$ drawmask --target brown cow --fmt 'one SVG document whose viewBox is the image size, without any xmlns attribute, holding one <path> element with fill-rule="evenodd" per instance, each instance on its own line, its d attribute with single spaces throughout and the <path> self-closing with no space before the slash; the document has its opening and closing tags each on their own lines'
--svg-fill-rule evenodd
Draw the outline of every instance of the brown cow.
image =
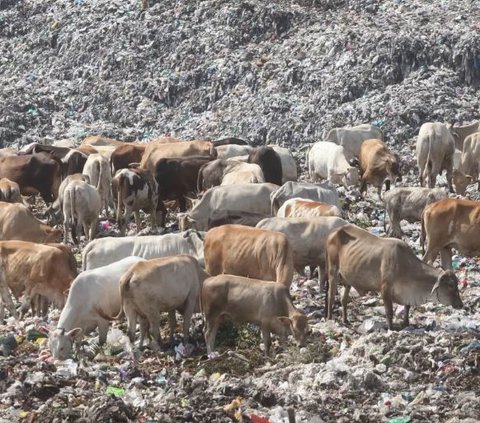
<svg viewBox="0 0 480 423">
<path fill-rule="evenodd" d="M 62 244 L 50 244 L 46 245 L 23 241 L 0 241 L 0 296 L 1 300 L 0 311 L 0 318 L 4 316 L 4 304 L 8 309 L 13 317 L 17 317 L 17 312 L 9 292 L 9 288 L 16 299 L 23 295 L 20 311 L 22 315 L 27 311 L 34 296 L 42 296 L 53 302 L 60 308 L 65 304 L 66 293 L 77 274 L 76 261 L 70 249 Z"/>
<path fill-rule="evenodd" d="M 61 242 L 61 230 L 53 228 L 45 224 L 36 218 L 30 210 L 22 204 L 14 203 L 0 202 L 0 240 L 20 240 L 41 243 Z"/>
<path fill-rule="evenodd" d="M 17 183 L 12 181 L 7 178 L 0 178 L 0 201 L 3 201 L 11 203 L 23 203 L 23 199 L 20 192 L 20 188 Z"/>
<path fill-rule="evenodd" d="M 110 159 L 111 161 L 111 172 L 114 176 L 118 170 L 128 168 L 130 164 L 135 163 L 140 163 L 147 144 L 137 144 L 128 143 L 118 146 L 113 152 Z"/>
<path fill-rule="evenodd" d="M 5 177 L 17 183 L 20 187 L 22 195 L 33 195 L 39 193 L 47 204 L 54 201 L 57 196 L 59 186 L 61 182 L 61 171 L 60 164 L 45 153 L 38 153 L 38 154 L 18 156 L 6 157 L 0 158 L 0 177 Z"/>
<path fill-rule="evenodd" d="M 328 217 L 330 216 L 341 217 L 341 211 L 337 206 L 325 203 L 296 197 L 285 201 L 277 212 L 277 217 L 301 218 L 322 217 Z"/>
<path fill-rule="evenodd" d="M 264 181 L 276 184 L 280 186 L 282 185 L 282 179 L 283 175 L 282 170 L 282 165 L 280 157 L 275 151 L 274 149 L 270 147 L 262 146 L 255 149 L 249 153 L 248 163 L 254 163 L 259 165 L 263 173 L 264 177 Z"/>
<path fill-rule="evenodd" d="M 362 174 L 360 191 L 363 193 L 367 191 L 367 183 L 377 187 L 378 196 L 381 200 L 381 188 L 386 178 L 390 179 L 386 184 L 386 190 L 388 191 L 390 187 L 390 182 L 401 181 L 400 170 L 400 161 L 398 155 L 391 152 L 387 147 L 384 142 L 378 139 L 371 139 L 362 142 L 360 153 L 360 166 Z"/>
<path fill-rule="evenodd" d="M 119 141 L 114 139 L 102 136 L 96 135 L 94 136 L 89 136 L 83 140 L 81 144 L 83 145 L 98 146 L 117 146 L 126 144 L 122 141 Z"/>
<path fill-rule="evenodd" d="M 458 290 L 458 280 L 452 271 L 445 271 L 433 267 L 421 261 L 404 241 L 392 238 L 380 238 L 354 225 L 350 224 L 338 229 L 330 235 L 327 241 L 327 261 L 329 286 L 328 301 L 328 319 L 332 319 L 332 308 L 338 283 L 342 283 L 346 287 L 342 297 L 343 321 L 348 325 L 347 310 L 349 292 L 352 286 L 362 295 L 369 291 L 379 292 L 383 299 L 388 327 L 391 331 L 393 327 L 393 302 L 405 305 L 404 325 L 408 327 L 410 307 L 422 304 L 428 301 L 451 305 L 455 308 L 463 307 Z"/>
<path fill-rule="evenodd" d="M 433 263 L 440 252 L 441 267 L 452 269 L 452 248 L 458 250 L 460 254 L 470 256 L 480 255 L 480 202 L 460 199 L 444 199 L 426 206 L 422 216 L 422 243 L 426 239 L 427 247 L 423 260 L 428 263 Z"/>
<path fill-rule="evenodd" d="M 274 280 L 290 288 L 293 275 L 293 251 L 286 236 L 282 233 L 238 225 L 224 225 L 212 229 L 207 232 L 204 243 L 204 254 L 207 273 L 213 276 L 224 273 L 270 281 Z"/>
<path fill-rule="evenodd" d="M 222 317 L 226 316 L 240 323 L 253 323 L 260 326 L 265 349 L 265 355 L 269 356 L 271 344 L 271 333 L 279 334 L 284 342 L 289 334 L 293 335 L 298 346 L 304 346 L 308 328 L 307 317 L 293 305 L 288 288 L 277 283 L 225 274 L 209 278 L 202 284 L 201 299 L 202 310 L 205 316 L 205 339 L 208 353 L 213 352 L 216 335 Z"/>
</svg>

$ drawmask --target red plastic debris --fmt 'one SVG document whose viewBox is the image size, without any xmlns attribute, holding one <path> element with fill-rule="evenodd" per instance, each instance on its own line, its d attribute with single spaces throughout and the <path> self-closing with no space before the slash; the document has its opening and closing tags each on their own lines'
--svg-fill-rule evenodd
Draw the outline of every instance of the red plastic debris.
<svg viewBox="0 0 480 423">
<path fill-rule="evenodd" d="M 250 418 L 253 423 L 271 423 L 270 420 L 267 419 L 253 414 L 249 416 L 251 417 Z"/>
</svg>

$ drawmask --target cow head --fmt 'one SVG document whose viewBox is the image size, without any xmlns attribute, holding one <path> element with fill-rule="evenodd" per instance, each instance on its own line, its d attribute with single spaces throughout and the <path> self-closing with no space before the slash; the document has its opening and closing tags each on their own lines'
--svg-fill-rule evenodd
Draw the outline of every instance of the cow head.
<svg viewBox="0 0 480 423">
<path fill-rule="evenodd" d="M 396 154 L 391 154 L 386 163 L 387 165 L 386 167 L 387 173 L 392 183 L 403 181 L 402 180 L 400 164 L 401 163 L 398 154 L 394 153 Z"/>
<path fill-rule="evenodd" d="M 436 282 L 433 287 L 431 293 L 433 298 L 440 303 L 446 305 L 450 305 L 455 308 L 458 309 L 463 307 L 463 303 L 460 297 L 458 289 L 458 280 L 454 273 L 450 270 L 446 270 L 439 275 Z"/>
<path fill-rule="evenodd" d="M 360 173 L 358 168 L 356 167 L 350 167 L 345 174 L 342 181 L 345 186 L 356 186 L 359 184 L 360 180 Z"/>
<path fill-rule="evenodd" d="M 193 228 L 193 220 L 189 217 L 188 213 L 177 213 L 177 219 L 180 232 L 181 231 L 185 231 L 188 229 Z"/>
<path fill-rule="evenodd" d="M 72 355 L 72 349 L 74 340 L 80 337 L 82 333 L 82 328 L 77 328 L 73 329 L 66 333 L 64 328 L 56 328 L 54 331 L 50 332 L 48 342 L 50 351 L 55 359 L 64 360 L 68 358 Z"/>
<path fill-rule="evenodd" d="M 289 317 L 281 316 L 276 318 L 283 330 L 281 329 L 278 331 L 280 335 L 285 335 L 292 334 L 296 342 L 297 346 L 301 347 L 305 345 L 306 338 L 309 331 L 309 327 L 307 317 L 302 313 L 295 313 Z"/>
<path fill-rule="evenodd" d="M 463 196 L 465 195 L 467 186 L 473 182 L 473 180 L 472 176 L 468 175 L 466 175 L 462 172 L 456 169 L 453 172 L 452 176 L 452 180 L 454 188 L 455 188 L 455 192 L 460 195 Z"/>
</svg>

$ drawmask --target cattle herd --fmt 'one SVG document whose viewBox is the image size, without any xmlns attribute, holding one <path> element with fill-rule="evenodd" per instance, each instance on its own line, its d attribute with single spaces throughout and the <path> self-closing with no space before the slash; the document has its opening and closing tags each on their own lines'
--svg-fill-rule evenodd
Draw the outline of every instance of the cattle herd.
<svg viewBox="0 0 480 423">
<path fill-rule="evenodd" d="M 187 342 L 193 313 L 203 313 L 207 353 L 214 352 L 217 330 L 224 315 L 238 322 L 252 322 L 260 327 L 266 354 L 270 353 L 272 332 L 284 340 L 291 334 L 299 347 L 308 341 L 309 328 L 307 316 L 295 306 L 289 289 L 295 272 L 305 277 L 307 267 L 312 278 L 317 268 L 319 282 L 325 294 L 325 317 L 332 320 L 338 283 L 344 286 L 341 302 L 344 323 L 348 325 L 347 306 L 352 286 L 361 295 L 372 291 L 381 294 L 389 330 L 393 328 L 393 303 L 405 305 L 403 325 L 409 325 L 409 308 L 431 301 L 459 308 L 463 306 L 452 264 L 452 247 L 465 255 L 480 254 L 480 202 L 450 196 L 444 188 L 435 188 L 436 177 L 445 169 L 449 192 L 464 195 L 468 184 L 478 182 L 480 158 L 480 125 L 454 126 L 436 122 L 421 125 L 416 146 L 420 187 L 392 187 L 401 180 L 402 160 L 384 144 L 381 130 L 369 124 L 329 130 L 324 140 L 311 146 L 307 159 L 307 177 L 313 182 L 297 181 L 297 163 L 289 149 L 273 145 L 254 148 L 241 139 L 229 138 L 216 141 L 182 141 L 168 136 L 146 143 L 126 143 L 99 136 L 88 137 L 77 147 L 64 141 L 51 146 L 32 144 L 17 152 L 10 148 L 0 151 L 0 314 L 21 318 L 27 313 L 45 315 L 51 305 L 63 309 L 56 328 L 49 333 L 49 347 L 54 358 L 65 359 L 71 354 L 75 340 L 98 329 L 99 343 L 104 343 L 112 320 L 127 318 L 129 340 L 134 343 L 139 322 L 140 346 L 147 340 L 153 349 L 161 346 L 160 326 L 161 314 L 167 312 L 172 342 L 177 311 L 183 315 L 183 338 Z M 345 220 L 336 185 L 357 186 L 365 196 L 370 184 L 385 204 L 391 238 L 381 238 Z M 424 256 L 422 261 L 404 241 L 400 221 L 421 222 Z M 140 211 L 149 215 L 152 231 L 160 235 L 125 236 L 133 214 L 138 232 L 142 224 Z M 101 215 L 116 221 L 121 236 L 96 238 Z M 25 197 L 39 194 L 46 203 L 47 222 L 39 220 L 32 212 Z M 82 234 L 88 242 L 82 250 L 82 270 L 79 274 L 70 243 L 78 244 Z M 175 211 L 179 231 L 165 233 L 168 214 Z M 49 226 L 61 222 L 64 230 Z M 433 266 L 439 254 L 441 267 Z"/>
</svg>

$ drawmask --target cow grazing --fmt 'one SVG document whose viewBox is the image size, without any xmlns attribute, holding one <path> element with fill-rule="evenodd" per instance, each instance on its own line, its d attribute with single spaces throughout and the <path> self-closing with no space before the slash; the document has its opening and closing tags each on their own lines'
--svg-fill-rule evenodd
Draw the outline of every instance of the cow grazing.
<svg viewBox="0 0 480 423">
<path fill-rule="evenodd" d="M 360 190 L 363 194 L 367 189 L 367 184 L 370 184 L 377 188 L 377 192 L 380 199 L 382 186 L 386 178 L 390 179 L 386 184 L 386 190 L 390 190 L 390 182 L 401 181 L 400 166 L 400 161 L 398 155 L 391 152 L 382 140 L 375 139 L 363 141 L 361 148 L 360 157 L 360 165 L 362 173 Z"/>
<path fill-rule="evenodd" d="M 112 316 L 117 315 L 121 310 L 119 283 L 121 277 L 132 265 L 145 260 L 138 257 L 128 257 L 109 265 L 92 270 L 84 271 L 77 276 L 71 285 L 65 305 L 61 313 L 56 329 L 49 333 L 49 347 L 55 359 L 66 360 L 71 354 L 74 339 L 82 334 L 88 334 L 98 328 L 100 346 L 106 342 L 109 325 L 109 320 L 104 318 L 103 315 Z"/>
<path fill-rule="evenodd" d="M 398 187 L 389 191 L 384 194 L 385 209 L 384 222 L 384 229 L 386 232 L 386 215 L 388 215 L 390 222 L 390 226 L 388 234 L 397 238 L 401 238 L 403 234 L 400 224 L 400 220 L 407 220 L 410 224 L 421 220 L 422 213 L 425 207 L 431 203 L 448 197 L 448 193 L 442 188 L 405 187 Z"/>
<path fill-rule="evenodd" d="M 115 262 L 129 256 L 136 256 L 148 259 L 185 254 L 195 257 L 202 266 L 204 262 L 204 247 L 203 243 L 204 233 L 193 230 L 189 230 L 184 232 L 171 234 L 120 238 L 109 237 L 97 239 L 88 243 L 82 252 L 83 270 L 95 269 Z"/>
<path fill-rule="evenodd" d="M 277 212 L 277 217 L 292 218 L 301 218 L 324 217 L 333 216 L 338 217 L 342 217 L 341 211 L 337 206 L 302 198 L 293 198 L 284 202 Z"/>
<path fill-rule="evenodd" d="M 140 144 L 126 143 L 117 147 L 116 147 L 111 156 L 111 172 L 114 176 L 118 170 L 128 168 L 130 164 L 135 163 L 140 163 L 142 159 L 147 144 Z"/>
<path fill-rule="evenodd" d="M 108 216 L 108 211 L 109 205 L 113 205 L 113 197 L 111 189 L 112 179 L 109 160 L 100 154 L 90 154 L 85 164 L 83 174 L 87 175 L 90 180 L 90 184 L 97 188 L 101 201 L 101 203 L 105 210 L 106 215 Z"/>
<path fill-rule="evenodd" d="M 310 177 L 314 182 L 324 178 L 335 184 L 343 184 L 346 186 L 358 185 L 359 181 L 359 169 L 347 161 L 343 147 L 332 142 L 318 142 L 313 145 L 308 154 L 308 168 Z"/>
<path fill-rule="evenodd" d="M 4 304 L 12 316 L 17 317 L 17 313 L 8 290 L 9 287 L 13 295 L 17 299 L 23 294 L 22 303 L 20 308 L 21 316 L 28 310 L 34 297 L 39 295 L 54 303 L 59 307 L 63 307 L 65 300 L 65 292 L 77 274 L 75 259 L 71 251 L 67 246 L 60 244 L 52 244 L 46 245 L 23 241 L 0 241 L 0 295 L 1 299 L 0 318 L 4 317 Z"/>
<path fill-rule="evenodd" d="M 0 202 L 0 240 L 20 240 L 38 243 L 55 243 L 61 241 L 61 230 L 53 228 L 38 220 L 28 208 L 22 204 L 16 203 L 12 203 Z"/>
<path fill-rule="evenodd" d="M 302 312 L 295 308 L 290 297 L 288 288 L 277 283 L 225 274 L 209 278 L 204 281 L 201 292 L 201 298 L 202 310 L 205 316 L 205 338 L 208 354 L 214 350 L 215 339 L 221 319 L 225 316 L 239 323 L 252 323 L 260 326 L 266 355 L 270 355 L 271 341 L 271 333 L 279 335 L 284 342 L 290 333 L 294 338 L 298 346 L 304 346 L 309 329 L 307 318 Z"/>
<path fill-rule="evenodd" d="M 216 147 L 227 145 L 244 145 L 249 146 L 248 142 L 242 139 L 231 137 L 226 137 L 228 138 L 223 138 L 218 140 L 212 141 L 213 145 Z"/>
<path fill-rule="evenodd" d="M 176 324 L 175 312 L 177 310 L 183 314 L 183 343 L 188 342 L 190 324 L 192 316 L 195 310 L 199 310 L 199 297 L 202 283 L 208 275 L 201 268 L 196 259 L 188 255 L 179 255 L 170 257 L 165 257 L 139 262 L 130 267 L 120 280 L 120 295 L 122 307 L 127 319 L 129 339 L 133 342 L 135 338 L 136 325 L 138 317 L 144 317 L 148 322 L 150 334 L 158 344 L 161 344 L 160 329 L 159 325 L 162 312 L 168 312 L 170 331 L 170 343 L 172 343 Z M 143 330 L 139 346 L 143 345 Z"/>
<path fill-rule="evenodd" d="M 205 264 L 207 273 L 213 276 L 224 273 L 255 278 L 265 280 L 273 280 L 289 287 L 292 281 L 293 273 L 293 250 L 286 237 L 283 233 L 237 225 L 224 225 L 210 230 L 206 233 L 204 245 Z"/>
<path fill-rule="evenodd" d="M 7 178 L 0 178 L 0 201 L 12 203 L 23 203 L 23 199 L 20 192 L 20 188 L 18 183 L 12 181 Z"/>
<path fill-rule="evenodd" d="M 230 167 L 224 175 L 222 179 L 221 185 L 233 185 L 237 184 L 258 183 L 266 183 L 263 172 L 259 165 L 253 163 L 233 162 L 235 165 Z"/>
<path fill-rule="evenodd" d="M 273 149 L 278 155 L 280 157 L 282 169 L 282 184 L 288 181 L 297 181 L 298 175 L 297 164 L 290 150 L 284 147 L 276 145 L 271 144 L 266 146 Z"/>
<path fill-rule="evenodd" d="M 428 301 L 451 305 L 455 308 L 463 307 L 458 290 L 458 280 L 452 272 L 435 268 L 421 261 L 413 252 L 405 242 L 392 238 L 380 238 L 354 225 L 349 224 L 340 228 L 331 234 L 327 241 L 327 260 L 329 288 L 328 299 L 328 319 L 332 319 L 332 310 L 337 284 L 341 283 L 346 287 L 342 298 L 343 318 L 344 323 L 348 324 L 347 309 L 349 290 L 353 287 L 362 295 L 369 291 L 379 292 L 383 299 L 388 328 L 393 330 L 393 302 L 406 306 L 403 324 L 408 327 L 410 307 L 422 304 Z"/>
<path fill-rule="evenodd" d="M 112 189 L 114 196 L 117 200 L 117 214 L 116 218 L 121 233 L 124 234 L 133 211 L 138 232 L 140 228 L 141 222 L 139 211 L 142 210 L 150 215 L 151 225 L 154 229 L 158 223 L 157 214 L 160 213 L 162 208 L 158 209 L 158 185 L 155 179 L 148 170 L 137 168 L 131 168 L 129 169 L 120 169 L 115 175 L 112 181 Z M 164 226 L 166 214 L 166 209 L 160 220 L 161 226 Z"/>
<path fill-rule="evenodd" d="M 172 158 L 186 158 L 194 156 L 199 156 L 208 157 L 212 160 L 217 157 L 217 153 L 212 143 L 208 141 L 197 141 L 186 141 L 170 143 L 159 142 L 153 141 L 148 144 L 143 155 L 141 163 L 141 167 L 149 170 L 154 173 L 156 172 L 156 165 L 161 159 Z"/>
<path fill-rule="evenodd" d="M 69 175 L 64 179 L 63 179 L 59 187 L 58 192 L 58 196 L 52 204 L 46 211 L 51 214 L 51 217 L 55 219 L 58 212 L 63 213 L 64 192 L 66 187 L 71 181 L 78 180 L 84 181 L 89 184 L 90 178 L 86 175 L 79 173 L 75 173 L 77 174 Z"/>
<path fill-rule="evenodd" d="M 220 159 L 226 159 L 235 157 L 240 156 L 248 155 L 254 148 L 248 145 L 242 145 L 228 144 L 226 145 L 216 146 L 217 156 Z"/>
<path fill-rule="evenodd" d="M 54 201 L 57 196 L 59 186 L 61 182 L 61 173 L 60 164 L 45 153 L 37 153 L 39 154 L 7 157 L 0 157 L 0 177 L 9 179 L 19 185 L 22 195 L 28 196 L 39 193 L 47 204 Z"/>
<path fill-rule="evenodd" d="M 283 176 L 282 171 L 282 165 L 281 160 L 279 156 L 273 148 L 264 146 L 256 148 L 249 153 L 248 162 L 258 164 L 263 172 L 265 182 L 275 183 L 273 184 L 281 185 Z"/>
<path fill-rule="evenodd" d="M 72 237 L 75 243 L 79 243 L 75 235 L 81 233 L 80 228 L 83 228 L 84 233 L 87 240 L 91 240 L 95 237 L 96 231 L 96 226 L 102 205 L 100 196 L 97 189 L 93 186 L 81 180 L 73 180 L 65 187 L 63 203 L 64 227 L 64 243 L 67 243 L 68 237 L 68 233 L 72 230 Z M 72 229 L 76 225 L 76 231 Z"/>
<path fill-rule="evenodd" d="M 463 147 L 464 141 L 468 136 L 480 131 L 480 121 L 475 121 L 473 123 L 461 126 L 454 126 L 451 124 L 446 124 L 446 125 L 454 139 L 456 148 L 462 151 Z"/>
<path fill-rule="evenodd" d="M 187 213 L 176 215 L 179 221 L 180 229 L 184 231 L 187 227 L 192 226 L 198 230 L 207 230 L 208 226 L 208 220 L 212 215 L 215 210 L 221 209 L 230 213 L 237 212 L 243 212 L 270 215 L 270 197 L 271 193 L 278 189 L 278 185 L 267 183 L 259 184 L 237 184 L 233 190 L 231 186 L 219 186 L 207 190 L 199 202 Z"/>
<path fill-rule="evenodd" d="M 285 201 L 292 198 L 299 198 L 308 199 L 333 205 L 339 207 L 339 197 L 336 189 L 329 181 L 315 184 L 304 182 L 296 182 L 288 181 L 271 194 L 271 213 L 273 216 L 277 215 L 278 211 Z"/>
<path fill-rule="evenodd" d="M 228 224 L 232 224 L 248 226 L 254 227 L 262 220 L 269 216 L 260 213 L 238 212 L 231 212 L 227 210 L 214 210 L 212 214 L 208 220 L 208 229 Z"/>
<path fill-rule="evenodd" d="M 376 139 L 383 140 L 383 133 L 378 127 L 367 124 L 363 124 L 353 127 L 343 127 L 331 129 L 327 134 L 325 138 L 325 141 L 333 142 L 344 147 L 346 157 L 349 161 L 355 157 L 359 157 L 361 148 L 363 141 L 370 139 Z"/>
<path fill-rule="evenodd" d="M 423 260 L 428 263 L 433 263 L 440 252 L 441 267 L 452 269 L 452 253 L 451 249 L 455 248 L 461 255 L 472 256 L 480 255 L 480 228 L 479 224 L 480 206 L 480 202 L 460 199 L 444 199 L 425 207 L 422 217 L 422 243 L 426 239 L 427 247 Z"/>
<path fill-rule="evenodd" d="M 450 132 L 445 124 L 438 122 L 429 122 L 423 124 L 420 129 L 416 145 L 416 153 L 420 182 L 421 186 L 425 186 L 425 182 L 429 188 L 435 187 L 436 177 L 444 170 L 446 170 L 446 176 L 449 189 L 453 194 L 452 176 L 453 168 L 453 158 L 455 150 L 455 142 Z"/>
</svg>

